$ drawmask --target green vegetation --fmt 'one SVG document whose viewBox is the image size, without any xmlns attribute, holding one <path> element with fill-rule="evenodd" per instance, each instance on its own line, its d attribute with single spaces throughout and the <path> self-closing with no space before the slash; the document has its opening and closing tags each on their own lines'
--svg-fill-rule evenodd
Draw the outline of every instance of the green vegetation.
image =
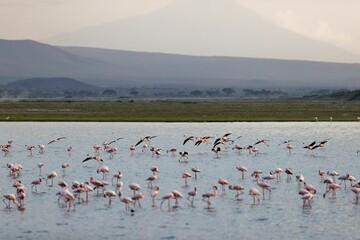
<svg viewBox="0 0 360 240">
<path fill-rule="evenodd" d="M 48 121 L 167 121 L 171 122 L 194 121 L 202 122 L 203 121 L 314 121 L 314 117 L 317 117 L 319 121 L 329 121 L 330 117 L 333 117 L 333 121 L 357 121 L 360 114 L 360 101 L 332 101 L 298 100 L 221 100 L 217 99 L 209 100 L 185 100 L 181 99 L 177 100 L 137 100 L 123 99 L 118 101 L 78 101 L 72 100 L 68 101 L 64 100 L 57 101 L 41 100 L 17 101 L 6 101 L 0 102 L 0 121 Z"/>
</svg>

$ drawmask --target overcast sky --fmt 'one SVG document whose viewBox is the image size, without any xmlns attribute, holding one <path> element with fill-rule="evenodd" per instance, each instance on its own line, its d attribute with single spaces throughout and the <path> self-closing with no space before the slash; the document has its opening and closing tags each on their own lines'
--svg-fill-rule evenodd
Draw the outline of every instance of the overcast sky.
<svg viewBox="0 0 360 240">
<path fill-rule="evenodd" d="M 160 9 L 177 0 L 0 0 L 0 39 L 32 39 L 37 40 L 55 35 L 78 30 L 83 28 L 117 20 L 131 16 L 142 15 Z M 354 53 L 360 54 L 360 16 L 358 12 L 360 8 L 360 0 L 250 0 L 236 0 L 242 5 L 251 9 L 270 21 L 282 27 L 305 35 L 314 39 L 330 43 Z M 225 1 L 223 0 L 208 0 L 212 1 Z"/>
</svg>

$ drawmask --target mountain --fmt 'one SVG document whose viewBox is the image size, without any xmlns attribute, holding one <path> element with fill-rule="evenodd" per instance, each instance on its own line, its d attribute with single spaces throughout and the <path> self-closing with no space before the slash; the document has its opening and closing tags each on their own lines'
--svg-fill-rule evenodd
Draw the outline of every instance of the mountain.
<svg viewBox="0 0 360 240">
<path fill-rule="evenodd" d="M 61 92 L 70 91 L 83 91 L 96 92 L 102 89 L 99 87 L 84 83 L 70 78 L 59 77 L 57 78 L 37 78 L 25 79 L 11 82 L 6 85 L 8 88 L 17 89 L 31 90 L 35 89 L 37 91 L 57 91 Z"/>
<path fill-rule="evenodd" d="M 29 40 L 12 41 L 8 40 L 0 40 L 0 83 L 4 84 L 10 81 L 32 78 L 46 78 L 63 77 L 75 79 L 85 83 L 108 88 L 130 88 L 135 87 L 160 88 L 197 88 L 226 87 L 249 88 L 274 88 L 278 89 L 285 88 L 360 88 L 360 64 L 353 64 L 318 62 L 247 58 L 233 57 L 207 57 L 169 54 L 138 52 L 78 47 L 58 47 Z"/>
<path fill-rule="evenodd" d="M 175 0 L 173 3 L 164 8 L 146 15 L 127 18 L 113 22 L 87 28 L 71 33 L 64 34 L 41 40 L 54 45 L 69 46 L 80 46 L 123 50 L 153 52 L 172 53 L 201 56 L 227 56 L 300 60 L 360 63 L 360 56 L 345 51 L 332 45 L 316 41 L 299 34 L 280 28 L 269 22 L 250 10 L 240 5 L 234 0 Z"/>
</svg>

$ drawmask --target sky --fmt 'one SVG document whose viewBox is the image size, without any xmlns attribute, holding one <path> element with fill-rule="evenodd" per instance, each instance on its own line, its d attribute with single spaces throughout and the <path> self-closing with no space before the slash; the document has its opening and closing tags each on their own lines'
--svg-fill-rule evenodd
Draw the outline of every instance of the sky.
<svg viewBox="0 0 360 240">
<path fill-rule="evenodd" d="M 56 35 L 79 30 L 83 28 L 114 21 L 132 16 L 143 15 L 165 7 L 175 1 L 182 0 L 0 0 L 0 39 L 28 39 L 39 40 Z M 268 20 L 279 26 L 304 35 L 313 39 L 332 44 L 353 53 L 360 54 L 360 15 L 358 11 L 360 7 L 360 0 L 354 0 L 242 0 L 235 0 L 240 4 L 252 10 Z"/>
</svg>

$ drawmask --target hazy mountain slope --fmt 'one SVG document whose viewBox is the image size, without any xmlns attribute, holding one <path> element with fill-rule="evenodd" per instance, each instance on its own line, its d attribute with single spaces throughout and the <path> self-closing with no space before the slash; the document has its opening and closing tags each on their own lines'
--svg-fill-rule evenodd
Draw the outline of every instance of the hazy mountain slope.
<svg viewBox="0 0 360 240">
<path fill-rule="evenodd" d="M 99 91 L 99 87 L 88 84 L 69 78 L 62 78 L 37 78 L 25 79 L 12 82 L 7 84 L 7 87 L 13 88 L 24 89 L 35 89 L 39 91 Z"/>
<path fill-rule="evenodd" d="M 239 86 L 248 85 L 252 82 L 259 87 L 279 87 L 360 87 L 360 64 L 349 64 L 318 62 L 281 60 L 271 59 L 237 58 L 233 57 L 198 57 L 182 55 L 152 53 L 136 52 L 90 48 L 67 47 L 63 47 L 62 49 L 78 55 L 96 59 L 118 65 L 129 70 L 130 69 L 138 74 L 145 73 L 149 76 L 159 76 L 159 80 L 165 78 L 169 84 L 174 78 L 179 78 L 183 80 L 189 78 L 192 84 L 197 84 L 191 78 L 205 79 L 201 82 L 205 85 L 210 84 L 218 84 Z"/>
<path fill-rule="evenodd" d="M 0 40 L 0 84 L 5 84 L 9 77 L 16 80 L 27 78 L 40 78 L 63 77 L 72 78 L 90 84 L 107 87 L 219 87 L 264 88 L 309 87 L 342 88 L 360 87 L 360 64 L 347 64 L 267 59 L 224 57 L 198 57 L 182 55 L 138 52 L 76 47 L 57 47 L 28 40 L 22 41 L 12 41 Z"/>
<path fill-rule="evenodd" d="M 216 56 L 229 56 L 286 59 L 295 59 L 340 62 L 360 62 L 360 56 L 352 54 L 330 45 L 312 40 L 303 36 L 278 27 L 263 19 L 253 12 L 241 6 L 233 0 L 178 0 L 161 10 L 142 16 L 138 16 L 80 30 L 73 33 L 64 34 L 43 40 L 52 44 L 70 46 L 83 46 L 125 50 L 168 53 L 177 53 L 191 55 Z"/>
</svg>

